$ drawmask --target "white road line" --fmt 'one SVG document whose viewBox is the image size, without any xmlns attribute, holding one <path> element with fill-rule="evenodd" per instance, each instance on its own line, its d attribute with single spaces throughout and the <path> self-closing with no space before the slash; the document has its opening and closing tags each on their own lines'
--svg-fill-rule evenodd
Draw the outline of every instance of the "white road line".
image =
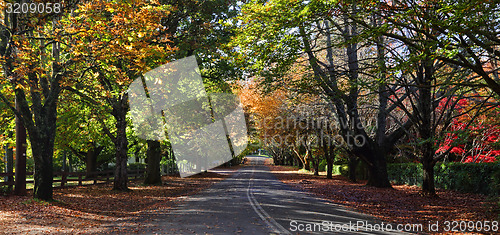
<svg viewBox="0 0 500 235">
<path fill-rule="evenodd" d="M 255 198 L 255 197 L 252 191 L 253 182 L 254 178 L 253 177 L 255 170 L 255 164 L 253 164 L 252 171 L 252 173 L 250 177 L 248 186 L 247 191 L 247 197 L 250 203 L 250 204 L 254 210 L 265 223 L 271 228 L 272 232 L 280 234 L 289 234 L 291 233 L 278 223 L 263 209 Z"/>
</svg>

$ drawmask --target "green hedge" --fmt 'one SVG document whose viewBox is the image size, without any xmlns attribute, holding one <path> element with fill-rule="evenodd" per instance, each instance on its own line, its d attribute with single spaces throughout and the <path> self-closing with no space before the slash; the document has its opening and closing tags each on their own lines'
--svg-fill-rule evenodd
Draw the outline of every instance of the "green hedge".
<svg viewBox="0 0 500 235">
<path fill-rule="evenodd" d="M 146 168 L 146 163 L 135 162 L 133 163 L 129 163 L 127 167 L 127 170 L 134 170 L 141 169 L 145 170 Z"/>
<path fill-rule="evenodd" d="M 399 184 L 416 185 L 421 186 L 422 182 L 423 170 L 422 165 L 418 163 L 396 163 L 392 164 L 388 164 L 387 168 L 389 179 L 393 184 Z"/>
<path fill-rule="evenodd" d="M 435 186 L 438 188 L 455 190 L 463 192 L 478 193 L 489 195 L 500 195 L 500 163 L 466 163 L 468 164 L 452 162 L 454 163 L 438 164 L 434 167 L 435 175 Z M 421 186 L 423 172 L 422 165 L 417 163 L 401 163 L 397 164 L 389 164 L 388 169 L 389 179 L 396 184 L 404 184 Z"/>
<path fill-rule="evenodd" d="M 367 180 L 368 178 L 368 168 L 367 168 L 365 163 L 361 161 L 357 164 L 356 169 L 356 179 L 359 180 Z M 349 168 L 347 164 L 343 164 L 341 165 L 334 165 L 333 170 L 333 174 L 339 174 L 346 177 L 349 177 Z"/>
</svg>

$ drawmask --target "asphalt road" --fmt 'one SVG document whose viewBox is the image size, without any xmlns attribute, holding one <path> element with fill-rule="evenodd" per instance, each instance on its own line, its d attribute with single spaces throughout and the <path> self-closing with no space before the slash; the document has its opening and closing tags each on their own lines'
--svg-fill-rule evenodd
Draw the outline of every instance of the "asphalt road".
<svg viewBox="0 0 500 235">
<path fill-rule="evenodd" d="M 387 224 L 376 220 L 369 216 L 351 211 L 339 205 L 333 204 L 288 186 L 278 181 L 264 164 L 265 157 L 247 156 L 249 163 L 240 169 L 230 177 L 214 185 L 210 188 L 196 195 L 189 196 L 180 204 L 161 216 L 156 217 L 155 221 L 149 221 L 154 229 L 145 233 L 172 234 L 354 234 L 402 234 L 401 232 L 395 233 L 396 225 L 391 225 L 393 230 L 388 232 Z"/>
</svg>

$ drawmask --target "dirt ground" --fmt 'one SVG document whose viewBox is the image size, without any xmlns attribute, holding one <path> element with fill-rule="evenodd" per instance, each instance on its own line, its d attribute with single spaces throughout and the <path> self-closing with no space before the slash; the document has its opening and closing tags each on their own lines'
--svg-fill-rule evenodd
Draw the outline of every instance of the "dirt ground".
<svg viewBox="0 0 500 235">
<path fill-rule="evenodd" d="M 438 198 L 434 199 L 422 196 L 420 193 L 420 188 L 416 186 L 398 185 L 394 185 L 392 189 L 382 189 L 365 186 L 366 182 L 362 181 L 355 183 L 348 181 L 345 177 L 339 176 L 334 176 L 333 179 L 326 179 L 325 175 L 315 176 L 310 173 L 299 171 L 292 167 L 276 166 L 270 165 L 271 170 L 281 181 L 294 187 L 308 191 L 315 195 L 329 200 L 360 212 L 372 215 L 382 220 L 400 224 L 408 224 L 406 223 L 427 225 L 431 222 L 434 223 L 439 222 L 442 229 L 446 221 L 499 221 L 499 215 L 500 211 L 497 204 L 493 203 L 495 198 L 489 198 L 485 195 L 462 193 L 446 190 L 437 190 Z"/>
<path fill-rule="evenodd" d="M 239 167 L 232 167 L 213 172 L 203 173 L 193 177 L 185 178 L 166 176 L 162 176 L 163 186 L 143 186 L 141 180 L 129 181 L 130 192 L 113 192 L 111 183 L 97 185 L 74 187 L 54 190 L 54 202 L 43 202 L 32 199 L 32 191 L 26 196 L 0 196 L 0 234 L 24 234 L 28 233 L 43 234 L 63 233 L 74 234 L 102 233 L 117 232 L 121 233 L 134 232 L 134 228 L 122 226 L 126 222 L 142 216 L 147 216 L 148 211 L 167 209 L 180 202 L 184 196 L 190 195 L 209 187 L 214 183 L 227 177 Z M 130 231 L 123 231 L 123 229 L 130 229 Z"/>
</svg>

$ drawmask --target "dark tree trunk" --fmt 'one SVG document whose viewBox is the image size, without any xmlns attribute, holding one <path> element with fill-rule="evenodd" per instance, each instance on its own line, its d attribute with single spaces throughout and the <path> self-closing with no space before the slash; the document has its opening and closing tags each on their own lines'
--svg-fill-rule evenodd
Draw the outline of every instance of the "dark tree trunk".
<svg viewBox="0 0 500 235">
<path fill-rule="evenodd" d="M 434 185 L 434 153 L 433 148 L 434 142 L 432 138 L 434 134 L 433 125 L 433 100 L 431 86 L 431 82 L 433 79 L 434 70 L 433 65 L 433 61 L 425 57 L 422 64 L 417 67 L 416 80 L 416 84 L 418 85 L 419 97 L 417 104 L 421 119 L 420 123 L 417 127 L 420 137 L 424 143 L 420 146 L 422 157 L 421 162 L 423 166 L 423 178 L 422 191 L 425 196 L 436 197 Z"/>
<path fill-rule="evenodd" d="M 128 142 L 126 134 L 127 121 L 126 120 L 126 115 L 128 108 L 128 103 L 127 96 L 125 95 L 119 98 L 114 104 L 112 113 L 116 120 L 116 126 L 117 132 L 116 137 L 114 142 L 116 150 L 116 165 L 114 181 L 113 190 L 122 191 L 129 191 L 127 184 L 128 180 L 127 171 L 128 147 Z"/>
<path fill-rule="evenodd" d="M 148 140 L 147 142 L 148 146 L 147 153 L 147 160 L 146 177 L 144 181 L 144 184 L 151 185 L 161 185 L 162 181 L 161 180 L 160 163 L 161 159 L 161 150 L 160 141 Z"/>
<path fill-rule="evenodd" d="M 432 197 L 436 197 L 437 195 L 435 190 L 434 173 L 434 162 L 431 160 L 426 160 L 425 157 L 422 162 L 423 170 L 423 176 L 422 191 L 424 195 Z M 432 151 L 428 151 L 431 152 L 432 155 Z"/>
<path fill-rule="evenodd" d="M 36 98 L 31 108 L 28 104 L 25 94 L 22 90 L 16 90 L 16 101 L 19 101 L 19 110 L 22 116 L 23 123 L 28 131 L 35 165 L 34 180 L 35 182 L 33 191 L 34 198 L 36 198 L 48 201 L 52 200 L 53 192 L 52 186 L 53 178 L 53 154 L 54 142 L 56 131 L 57 107 L 57 99 L 60 89 L 58 79 L 55 79 L 55 83 L 51 85 L 51 93 L 42 107 L 40 97 L 36 95 L 31 95 Z M 29 74 L 30 80 L 35 80 L 34 74 Z M 58 71 L 57 67 L 54 71 Z M 60 76 L 56 74 L 53 76 Z"/>
<path fill-rule="evenodd" d="M 26 130 L 21 119 L 17 115 L 15 120 L 16 124 L 16 156 L 15 169 L 16 167 L 15 176 L 15 195 L 23 196 L 27 194 L 26 187 L 26 151 L 27 145 L 26 138 L 27 140 Z M 16 109 L 20 109 L 17 101 L 16 103 Z"/>
<path fill-rule="evenodd" d="M 437 197 L 436 190 L 435 192 L 434 171 L 435 162 L 434 159 L 434 154 L 432 146 L 433 143 L 426 143 L 421 146 L 423 150 L 422 151 L 422 158 L 421 162 L 423 167 L 423 176 L 422 191 L 423 195 L 425 195 L 431 197 Z"/>
<path fill-rule="evenodd" d="M 104 148 L 104 146 L 102 146 L 96 147 L 94 143 L 91 148 L 86 154 L 85 158 L 86 162 L 86 177 L 91 179 L 92 178 L 96 177 L 95 173 L 97 170 L 98 165 L 99 167 L 98 160 L 97 162 L 98 157 Z"/>
<path fill-rule="evenodd" d="M 333 177 L 333 160 L 329 157 L 326 159 L 327 163 L 327 179 L 332 179 Z"/>
<path fill-rule="evenodd" d="M 53 199 L 53 190 L 52 186 L 53 180 L 53 158 L 54 142 L 56 133 L 57 107 L 58 98 L 61 91 L 60 82 L 62 78 L 61 70 L 62 68 L 59 63 L 60 45 L 58 42 L 52 44 L 52 54 L 54 61 L 52 64 L 52 72 L 50 84 L 50 89 L 45 88 L 41 80 L 40 83 L 44 91 L 45 101 L 43 105 L 41 100 L 40 93 L 35 92 L 31 92 L 33 116 L 34 122 L 32 121 L 32 117 L 27 115 L 31 114 L 23 92 L 16 91 L 16 98 L 22 98 L 23 120 L 25 124 L 30 123 L 27 127 L 32 148 L 32 152 L 35 165 L 34 179 L 35 183 L 34 188 L 34 197 L 42 200 L 49 201 Z M 39 80 L 37 75 L 29 72 L 28 77 L 31 82 L 36 82 Z"/>
<path fill-rule="evenodd" d="M 45 144 L 41 142 L 34 144 L 32 143 L 33 157 L 35 162 L 34 181 L 34 197 L 40 199 L 47 201 L 52 200 L 53 194 L 53 187 L 52 189 L 53 181 L 53 163 L 52 165 L 53 150 L 49 148 Z M 33 138 L 30 138 L 32 142 Z"/>
<path fill-rule="evenodd" d="M 348 159 L 348 177 L 351 182 L 357 182 L 357 176 L 356 178 L 357 171 L 357 167 L 359 163 L 359 158 L 355 156 L 350 155 Z"/>
<path fill-rule="evenodd" d="M 387 167 L 387 165 L 385 157 L 380 153 L 371 153 L 372 157 L 372 161 L 366 163 L 369 165 L 368 170 L 368 176 L 369 176 L 367 184 L 368 186 L 372 186 L 380 188 L 392 188 L 392 186 L 388 178 Z M 371 166 L 368 164 L 372 164 Z"/>
<path fill-rule="evenodd" d="M 319 176 L 319 161 L 320 160 L 316 159 L 311 160 L 313 161 L 314 174 L 315 176 Z"/>
<path fill-rule="evenodd" d="M 30 140 L 32 148 L 32 152 L 35 165 L 34 179 L 35 183 L 34 188 L 34 197 L 40 199 L 47 201 L 52 200 L 53 192 L 52 183 L 53 185 L 53 151 L 56 128 L 56 117 L 50 117 L 52 115 L 48 115 L 40 118 L 35 133 L 30 133 Z M 51 113 L 56 116 L 56 109 L 55 104 L 53 104 Z M 41 111 L 35 113 L 46 113 Z"/>
<path fill-rule="evenodd" d="M 96 175 L 92 175 L 96 172 L 97 166 L 97 156 L 94 151 L 94 149 L 92 149 L 88 151 L 86 157 L 86 177 L 89 178 L 94 178 L 95 176 Z"/>
<path fill-rule="evenodd" d="M 327 179 L 332 179 L 333 177 L 333 166 L 334 156 L 335 156 L 332 152 L 332 147 L 329 142 L 327 146 L 326 143 L 323 147 L 324 153 L 325 151 L 325 156 L 327 163 Z"/>
</svg>

